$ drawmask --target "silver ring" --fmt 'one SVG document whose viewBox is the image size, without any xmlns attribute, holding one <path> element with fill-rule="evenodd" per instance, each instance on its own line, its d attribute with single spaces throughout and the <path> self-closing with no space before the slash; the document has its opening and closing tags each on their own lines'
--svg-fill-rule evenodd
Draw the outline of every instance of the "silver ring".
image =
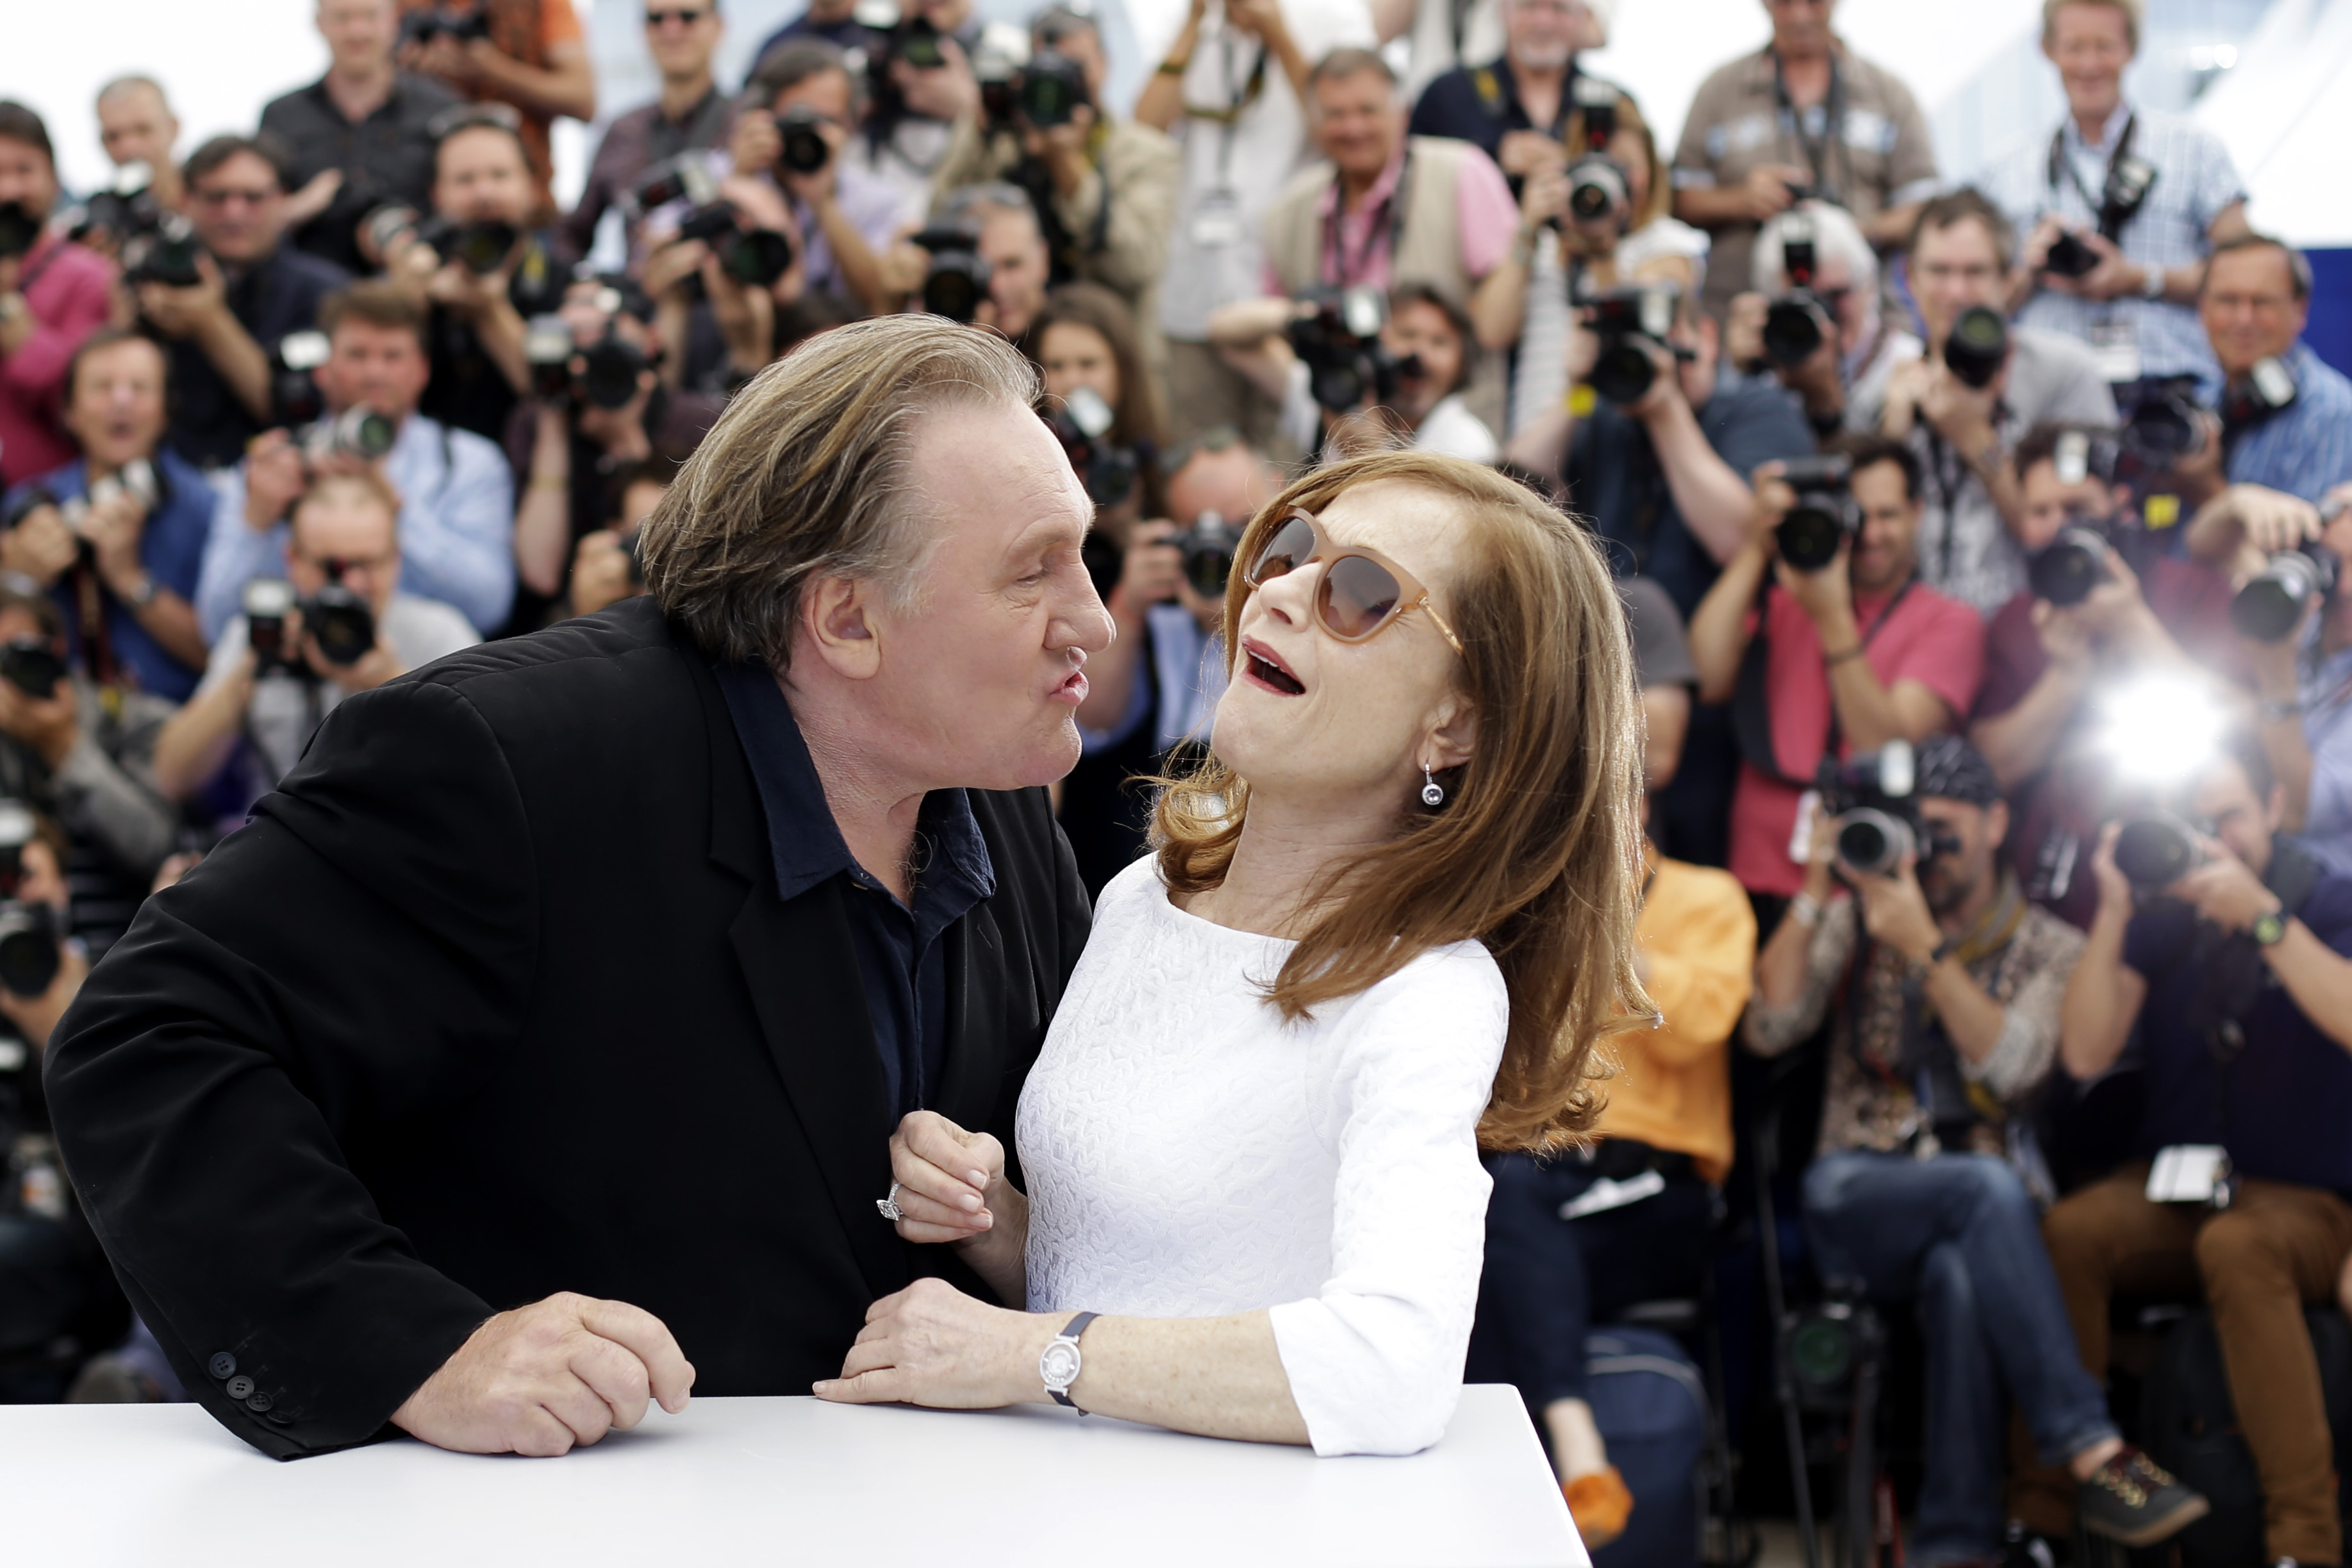
<svg viewBox="0 0 2352 1568">
<path fill-rule="evenodd" d="M 895 1200 L 902 1184 L 894 1180 L 886 1197 L 877 1201 L 877 1208 L 882 1217 L 895 1224 L 904 1218 Z"/>
</svg>

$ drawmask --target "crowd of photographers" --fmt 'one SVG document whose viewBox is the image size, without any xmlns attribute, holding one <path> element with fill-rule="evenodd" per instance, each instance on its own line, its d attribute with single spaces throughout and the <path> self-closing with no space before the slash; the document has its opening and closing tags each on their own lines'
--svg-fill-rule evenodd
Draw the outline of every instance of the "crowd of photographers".
<svg viewBox="0 0 2352 1568">
<path fill-rule="evenodd" d="M 94 126 L 119 177 L 76 198 L 59 189 L 50 127 L 0 102 L 0 1125 L 15 1142 L 0 1216 L 0 1392 L 156 1398 L 173 1385 L 141 1333 L 85 1364 L 111 1298 L 41 1132 L 37 1066 L 49 1024 L 142 897 L 244 818 L 335 703 L 479 639 L 523 632 L 639 591 L 634 534 L 736 387 L 807 337 L 870 313 L 922 309 L 1000 330 L 1040 366 L 1051 420 L 1099 510 L 1088 562 L 1120 631 L 1078 716 L 1085 752 L 1057 806 L 1092 886 L 1143 851 L 1150 778 L 1202 738 L 1224 678 L 1221 599 L 1241 526 L 1302 466 L 1400 444 L 1503 465 L 1585 521 L 1623 580 L 1649 724 L 1644 977 L 1669 1025 L 1627 1048 L 1598 1149 L 1551 1163 L 1500 1156 L 1475 1361 L 1528 1394 L 1589 1542 L 1622 1529 L 1636 1500 L 1607 1458 L 1577 1346 L 1629 1300 L 1693 1291 L 1735 1148 L 1729 1052 L 1827 1054 L 1817 1148 L 1798 1187 L 1815 1270 L 1833 1294 L 1916 1305 L 1927 1339 L 1932 1453 L 1909 1556 L 1934 1568 L 2093 1531 L 2147 1545 L 2206 1505 L 2123 1438 L 2102 1396 L 2110 1297 L 2170 1291 L 2208 1301 L 2263 1492 L 2270 1557 L 2341 1564 L 2332 1448 L 2304 1311 L 2352 1281 L 2352 385 L 2300 342 L 2312 275 L 2294 250 L 2250 230 L 2240 176 L 2209 133 L 2126 98 L 2139 0 L 2049 0 L 2042 39 L 2069 106 L 2046 140 L 1966 180 L 1939 168 L 1907 88 L 1835 37 L 1832 0 L 1767 0 L 1771 42 L 1709 76 L 1669 150 L 1629 92 L 1579 68 L 1610 20 L 1594 0 L 1195 0 L 1129 113 L 1106 99 L 1112 62 L 1091 0 L 985 23 L 971 0 L 818 0 L 761 47 L 740 89 L 715 79 L 721 0 L 646 0 L 657 98 L 608 120 L 572 210 L 554 206 L 548 124 L 596 113 L 596 89 L 571 0 L 317 0 L 328 72 L 183 156 L 166 84 L 127 75 L 98 95 Z M 2033 1440 L 2005 1452 L 2005 1401 Z"/>
</svg>

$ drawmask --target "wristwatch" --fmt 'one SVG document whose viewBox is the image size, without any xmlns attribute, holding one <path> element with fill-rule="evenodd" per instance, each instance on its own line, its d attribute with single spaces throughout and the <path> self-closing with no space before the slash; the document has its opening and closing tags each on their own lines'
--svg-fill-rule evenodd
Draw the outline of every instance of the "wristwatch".
<svg viewBox="0 0 2352 1568">
<path fill-rule="evenodd" d="M 2258 945 L 2265 947 L 2273 946 L 2283 939 L 2285 933 L 2287 917 L 2283 908 L 2273 908 L 2256 917 L 2250 928 L 2253 939 Z"/>
<path fill-rule="evenodd" d="M 142 573 L 138 581 L 121 595 L 126 603 L 135 608 L 144 608 L 152 603 L 158 592 L 159 585 L 152 573 Z"/>
<path fill-rule="evenodd" d="M 1037 1365 L 1045 1390 L 1056 1403 L 1087 1415 L 1067 1394 L 1084 1368 L 1078 1340 L 1087 1328 L 1100 1314 L 1084 1311 L 1076 1315 L 1042 1352 Z"/>
<path fill-rule="evenodd" d="M 2159 302 L 2164 299 L 2168 284 L 2167 269 L 2161 266 L 2151 263 L 2145 267 L 2145 279 L 2142 289 L 2142 298 L 2150 302 Z"/>
</svg>

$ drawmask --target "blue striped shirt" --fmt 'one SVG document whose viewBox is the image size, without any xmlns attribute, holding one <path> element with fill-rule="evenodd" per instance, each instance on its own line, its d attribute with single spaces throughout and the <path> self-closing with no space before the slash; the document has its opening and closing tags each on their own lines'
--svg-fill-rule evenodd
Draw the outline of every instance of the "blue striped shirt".
<svg viewBox="0 0 2352 1568">
<path fill-rule="evenodd" d="M 2299 340 L 2284 359 L 2297 382 L 2297 396 L 2287 407 L 2238 435 L 2231 444 L 2225 472 L 2230 482 L 2258 485 L 2294 495 L 2316 504 L 2329 487 L 2352 478 L 2352 383 Z"/>
</svg>

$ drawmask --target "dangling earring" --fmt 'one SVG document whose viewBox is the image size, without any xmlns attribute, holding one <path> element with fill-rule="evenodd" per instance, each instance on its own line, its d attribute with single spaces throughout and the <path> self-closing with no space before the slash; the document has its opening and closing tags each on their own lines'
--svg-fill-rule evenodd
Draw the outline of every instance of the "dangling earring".
<svg viewBox="0 0 2352 1568">
<path fill-rule="evenodd" d="M 1446 798 L 1445 789 L 1436 782 L 1429 767 L 1424 762 L 1423 768 L 1425 784 L 1421 793 L 1421 800 L 1425 806 L 1434 809 L 1443 805 Z"/>
</svg>

